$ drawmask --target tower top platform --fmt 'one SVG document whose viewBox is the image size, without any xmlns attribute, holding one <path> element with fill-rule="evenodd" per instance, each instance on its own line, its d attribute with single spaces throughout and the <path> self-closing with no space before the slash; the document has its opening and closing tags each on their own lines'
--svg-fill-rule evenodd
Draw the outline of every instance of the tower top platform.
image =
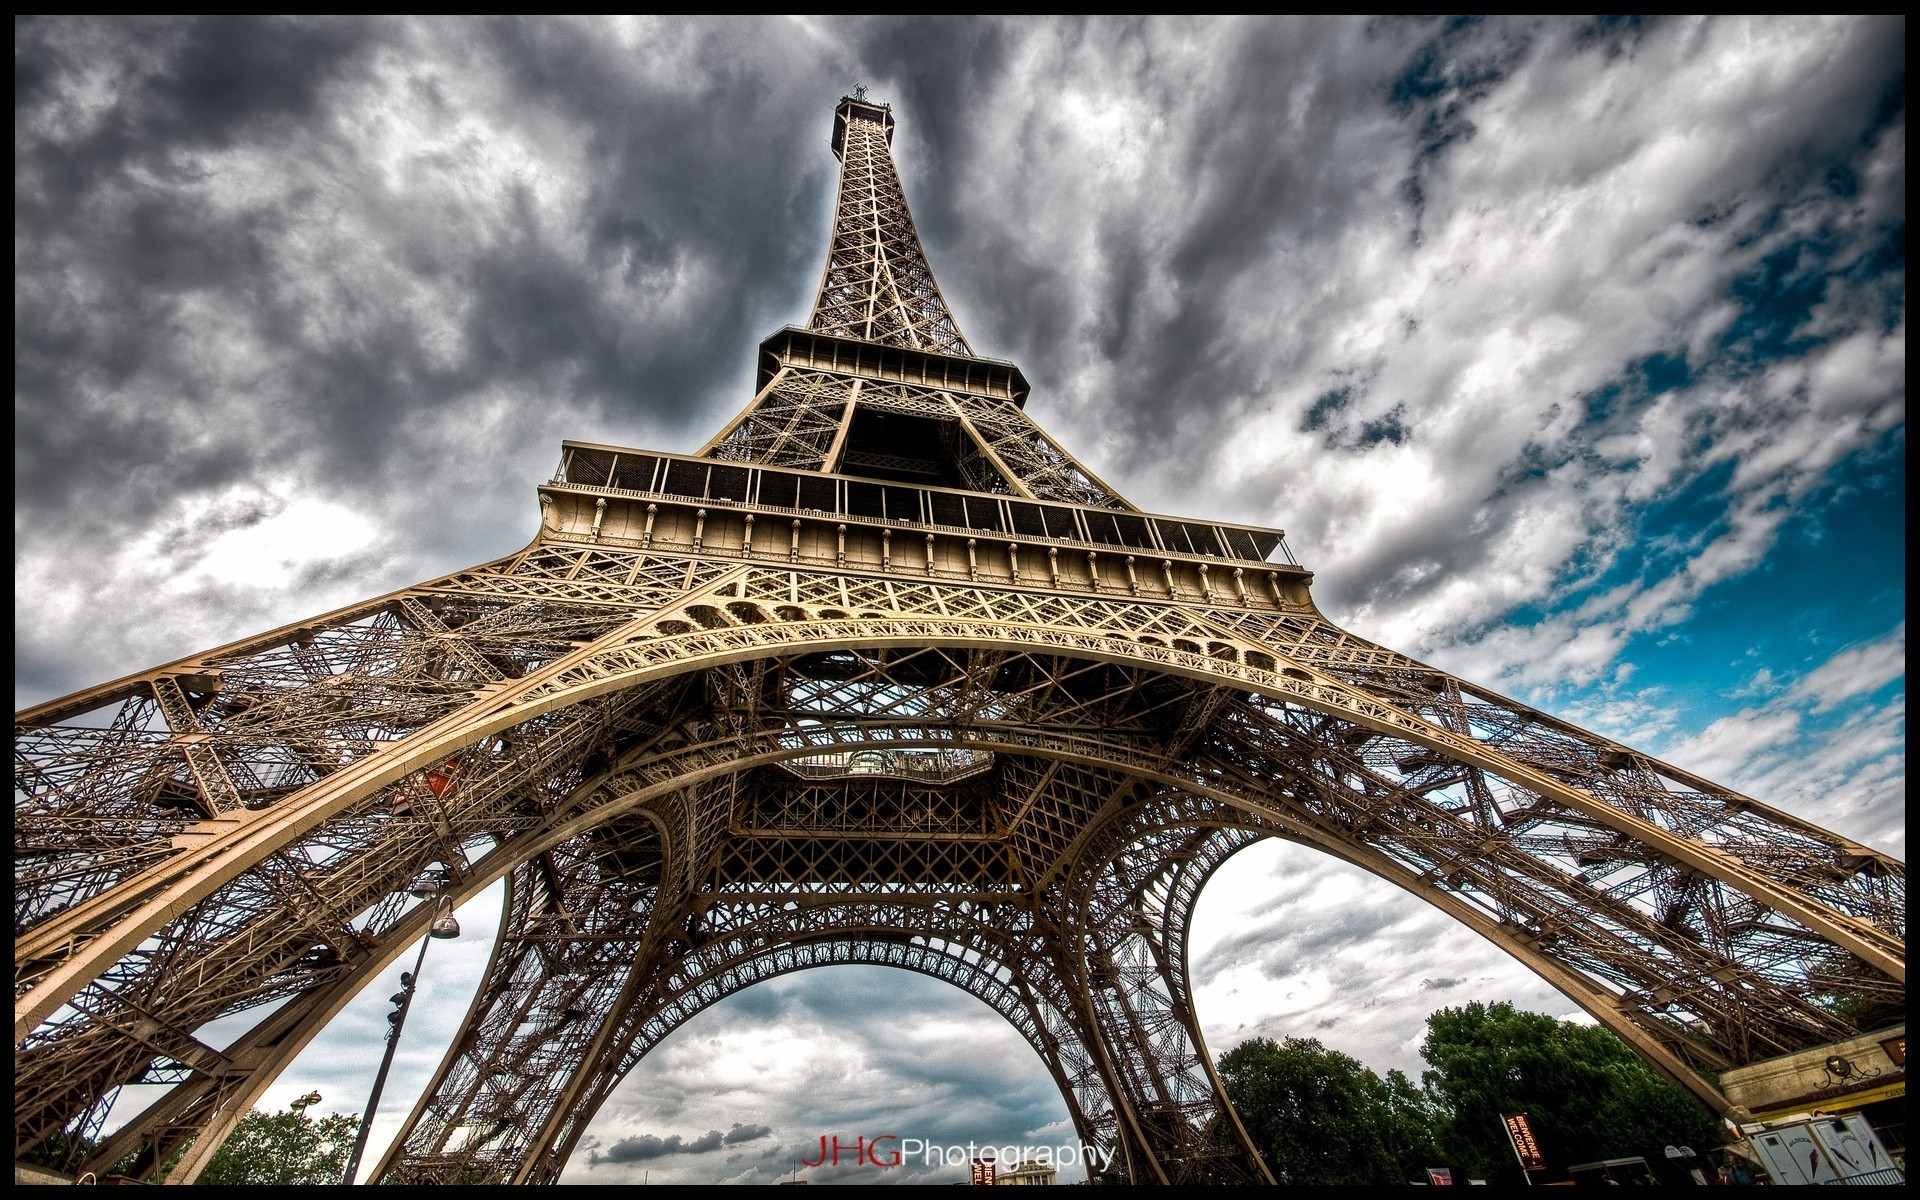
<svg viewBox="0 0 1920 1200">
<path fill-rule="evenodd" d="M 857 89 L 856 94 L 843 97 L 837 106 L 830 144 L 836 158 L 843 158 L 846 128 L 851 119 L 861 119 L 881 125 L 884 129 L 886 141 L 890 147 L 896 123 L 888 104 L 866 100 L 863 89 Z"/>
</svg>

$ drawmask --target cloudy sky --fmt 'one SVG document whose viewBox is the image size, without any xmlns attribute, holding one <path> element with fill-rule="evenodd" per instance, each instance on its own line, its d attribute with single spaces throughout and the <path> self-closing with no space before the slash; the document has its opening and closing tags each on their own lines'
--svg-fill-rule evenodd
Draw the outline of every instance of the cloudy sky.
<svg viewBox="0 0 1920 1200">
<path fill-rule="evenodd" d="M 1284 526 L 1327 614 L 1351 628 L 1904 856 L 1904 24 L 1898 20 L 1443 21 L 1439 20 L 219 20 L 16 20 L 16 702 L 22 705 L 508 552 L 527 542 L 562 437 L 689 452 L 749 397 L 755 343 L 807 315 L 823 260 L 836 167 L 827 145 L 833 102 L 857 83 L 896 107 L 896 155 L 930 259 L 963 329 L 980 353 L 1017 361 L 1035 384 L 1030 412 L 1143 508 Z M 981 1005 L 929 979 L 843 967 L 766 983 L 704 1014 L 663 1044 L 602 1111 L 568 1181 L 773 1179 L 831 1133 L 1040 1144 L 1063 1140 L 1065 1110 L 1033 1055 Z M 1269 843 L 1236 857 L 1202 899 L 1194 973 L 1213 1050 L 1255 1034 L 1316 1036 L 1378 1068 L 1414 1068 L 1425 1014 L 1474 997 L 1564 1014 L 1572 1005 L 1425 907 L 1310 853 Z M 415 1098 L 470 994 L 495 917 L 472 903 L 465 938 L 437 949 L 379 1133 Z M 362 1106 L 390 980 L 369 990 L 267 1096 L 276 1105 L 316 1086 L 336 1112 Z M 915 1171 L 842 1173 L 878 1183 Z"/>
</svg>

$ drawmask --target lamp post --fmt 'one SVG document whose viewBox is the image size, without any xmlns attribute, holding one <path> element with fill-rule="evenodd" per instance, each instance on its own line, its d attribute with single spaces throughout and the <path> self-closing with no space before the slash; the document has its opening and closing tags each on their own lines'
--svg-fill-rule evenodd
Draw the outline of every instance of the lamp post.
<svg viewBox="0 0 1920 1200">
<path fill-rule="evenodd" d="M 290 1110 L 297 1115 L 303 1115 L 306 1109 L 320 1102 L 322 1098 L 319 1092 L 315 1091 L 310 1093 L 289 1103 Z"/>
<path fill-rule="evenodd" d="M 423 940 L 413 970 L 401 975 L 402 990 L 390 998 L 396 1009 L 388 1017 L 390 1025 L 385 1051 L 373 1085 L 368 1104 L 345 1167 L 342 1184 L 351 1185 L 360 1162 L 412 999 L 416 990 L 427 947 L 433 939 L 450 939 L 459 936 L 459 926 L 452 914 L 451 899 L 442 894 L 443 886 L 439 880 L 422 880 L 413 885 L 410 894 L 423 899 L 438 897 L 436 916 Z"/>
</svg>

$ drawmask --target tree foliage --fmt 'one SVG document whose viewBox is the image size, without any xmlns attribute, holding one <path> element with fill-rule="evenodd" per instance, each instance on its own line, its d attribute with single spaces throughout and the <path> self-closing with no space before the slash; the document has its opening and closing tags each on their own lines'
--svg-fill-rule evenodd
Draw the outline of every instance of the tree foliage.
<svg viewBox="0 0 1920 1200">
<path fill-rule="evenodd" d="M 1227 1094 L 1278 1183 L 1285 1185 L 1402 1184 L 1425 1162 L 1433 1161 L 1436 1114 L 1430 1100 L 1401 1072 L 1391 1071 L 1385 1080 L 1350 1056 L 1324 1048 L 1316 1039 L 1289 1038 L 1280 1043 L 1256 1037 L 1222 1056 L 1218 1069 Z"/>
<path fill-rule="evenodd" d="M 66 1130 L 56 1130 L 37 1142 L 17 1152 L 15 1157 L 19 1162 L 46 1167 L 56 1170 L 64 1170 L 88 1156 L 96 1147 L 94 1140 L 84 1136 L 76 1136 Z"/>
<path fill-rule="evenodd" d="M 1516 1010 L 1511 1004 L 1472 1003 L 1431 1013 L 1421 1055 L 1429 1065 L 1418 1087 L 1398 1070 L 1382 1078 L 1356 1060 L 1308 1038 L 1252 1039 L 1220 1057 L 1221 1081 L 1246 1130 L 1281 1185 L 1395 1184 L 1418 1179 L 1426 1166 L 1451 1166 L 1456 1177 L 1517 1184 L 1522 1178 L 1504 1129 L 1502 1113 L 1526 1112 L 1548 1166 L 1547 1179 L 1565 1179 L 1569 1166 L 1639 1154 L 1658 1172 L 1673 1171 L 1663 1152 L 1667 1145 L 1689 1145 L 1704 1153 L 1722 1141 L 1717 1123 L 1691 1096 L 1653 1071 L 1618 1037 L 1603 1029 Z"/>
<path fill-rule="evenodd" d="M 203 1185 L 339 1185 L 346 1160 L 360 1123 L 359 1116 L 333 1115 L 316 1121 L 301 1112 L 266 1113 L 256 1110 L 243 1117 L 195 1181 Z"/>
<path fill-rule="evenodd" d="M 1851 1023 L 1863 1033 L 1902 1022 L 1905 1016 L 1905 992 L 1896 986 L 1889 987 L 1882 974 L 1851 953 L 1835 948 L 1813 959 L 1808 970 L 1806 986 L 1811 999 Z"/>
<path fill-rule="evenodd" d="M 1552 1176 L 1563 1177 L 1568 1166 L 1614 1157 L 1643 1155 L 1657 1172 L 1668 1169 L 1664 1146 L 1683 1143 L 1702 1151 L 1721 1142 L 1716 1122 L 1690 1096 L 1652 1071 L 1623 1041 L 1607 1030 L 1516 1010 L 1511 1004 L 1473 1003 L 1432 1013 L 1421 1053 L 1432 1069 L 1422 1075 L 1428 1091 L 1448 1114 L 1441 1131 L 1442 1150 L 1457 1172 L 1498 1182 L 1520 1183 L 1520 1171 L 1506 1138 L 1501 1113 L 1526 1112 Z"/>
</svg>

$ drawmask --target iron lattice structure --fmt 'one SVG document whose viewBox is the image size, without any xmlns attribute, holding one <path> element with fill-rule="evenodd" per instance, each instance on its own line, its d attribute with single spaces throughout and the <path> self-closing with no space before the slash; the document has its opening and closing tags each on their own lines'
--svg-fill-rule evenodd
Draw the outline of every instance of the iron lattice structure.
<svg viewBox="0 0 1920 1200">
<path fill-rule="evenodd" d="M 144 1174 L 193 1141 L 169 1179 L 191 1180 L 238 1118 L 343 1004 L 420 937 L 433 912 L 405 890 L 422 871 L 444 866 L 461 901 L 504 878 L 505 922 L 465 1026 L 378 1172 L 384 1181 L 555 1180 L 601 1102 L 652 1046 L 697 1012 L 758 980 L 826 963 L 879 963 L 944 978 L 1004 1014 L 1054 1074 L 1082 1140 L 1111 1155 L 1112 1179 L 1258 1182 L 1269 1177 L 1224 1098 L 1194 1015 L 1185 944 L 1196 895 L 1214 868 L 1249 841 L 1277 835 L 1321 849 L 1412 892 L 1503 947 L 1716 1110 L 1718 1070 L 1858 1034 L 1857 1015 L 1904 1003 L 1904 867 L 1900 861 L 1339 629 L 1317 611 L 1278 531 L 1141 513 L 1028 419 L 1019 369 L 973 355 L 933 281 L 890 157 L 891 112 L 856 96 L 837 106 L 832 144 L 843 165 L 829 260 L 811 322 L 763 342 L 757 395 L 698 455 L 566 443 L 533 544 L 504 558 L 35 707 L 16 716 L 16 1154 L 83 1170 L 137 1153 Z M 115 1089 L 132 1081 L 172 1083 L 166 1097 L 89 1151 Z M 210 1046 L 194 1031 L 241 1011 L 265 1014 L 231 1045 Z"/>
</svg>

